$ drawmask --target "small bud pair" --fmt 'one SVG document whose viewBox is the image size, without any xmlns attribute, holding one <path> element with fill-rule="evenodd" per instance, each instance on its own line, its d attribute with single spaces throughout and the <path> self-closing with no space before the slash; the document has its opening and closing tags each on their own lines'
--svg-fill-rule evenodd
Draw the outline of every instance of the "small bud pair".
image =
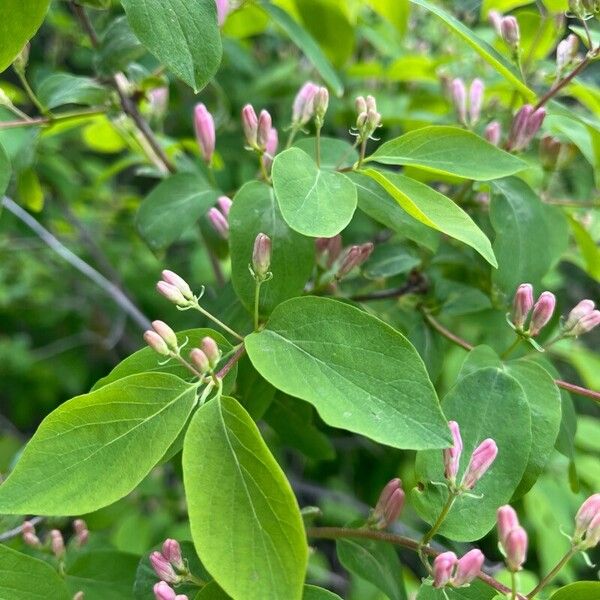
<svg viewBox="0 0 600 600">
<path fill-rule="evenodd" d="M 464 83 L 461 78 L 456 78 L 450 83 L 451 98 L 459 121 L 464 125 L 475 125 L 479 120 L 481 113 L 485 87 L 483 81 L 477 78 L 473 80 L 469 89 L 468 100 L 466 88 Z M 468 106 L 468 117 L 467 114 L 467 104 Z"/>
<path fill-rule="evenodd" d="M 222 354 L 217 344 L 213 338 L 208 336 L 202 339 L 201 348 L 193 348 L 190 352 L 190 358 L 195 367 L 203 374 L 212 371 L 218 364 L 221 358 Z"/>
<path fill-rule="evenodd" d="M 342 250 L 342 239 L 340 234 L 330 238 L 317 238 L 315 241 L 317 259 L 321 265 L 327 268 L 331 268 L 340 255 Z"/>
<path fill-rule="evenodd" d="M 556 52 L 557 77 L 560 77 L 567 67 L 569 67 L 576 57 L 578 49 L 579 41 L 575 34 L 571 34 L 558 44 Z"/>
<path fill-rule="evenodd" d="M 354 245 L 347 249 L 342 259 L 339 267 L 335 276 L 336 280 L 340 280 L 353 270 L 355 268 L 363 264 L 369 257 L 374 249 L 374 245 L 371 242 L 359 245 Z"/>
<path fill-rule="evenodd" d="M 197 140 L 201 155 L 207 164 L 211 163 L 215 148 L 216 137 L 215 130 L 214 120 L 211 114 L 206 108 L 204 104 L 198 103 L 194 110 L 194 123 Z"/>
<path fill-rule="evenodd" d="M 190 287 L 184 279 L 172 271 L 168 270 L 162 270 L 162 280 L 157 283 L 156 288 L 158 292 L 171 302 L 181 307 L 187 307 L 194 298 L 193 294 Z"/>
<path fill-rule="evenodd" d="M 255 239 L 252 256 L 252 271 L 256 280 L 262 282 L 269 278 L 269 270 L 271 262 L 271 240 L 265 233 L 259 233 Z"/>
<path fill-rule="evenodd" d="M 391 525 L 399 516 L 403 508 L 405 497 L 405 493 L 402 487 L 402 482 L 398 477 L 388 482 L 381 492 L 374 510 L 367 523 L 373 528 L 380 530 L 384 529 Z"/>
<path fill-rule="evenodd" d="M 228 216 L 232 203 L 231 199 L 226 196 L 220 196 L 217 202 L 219 208 L 213 207 L 208 211 L 207 216 L 214 230 L 224 239 L 228 239 L 229 235 L 229 225 Z"/>
<path fill-rule="evenodd" d="M 267 172 L 269 172 L 275 155 L 277 151 L 279 139 L 278 138 L 278 130 L 272 126 L 267 137 L 265 148 L 265 151 L 261 158 L 264 167 Z"/>
<path fill-rule="evenodd" d="M 356 124 L 356 130 L 361 141 L 365 141 L 370 138 L 375 131 L 381 124 L 381 115 L 377 110 L 376 99 L 369 94 L 366 98 L 362 96 L 357 97 L 355 101 L 355 106 L 358 114 Z"/>
<path fill-rule="evenodd" d="M 537 336 L 541 330 L 551 320 L 556 304 L 556 298 L 551 292 L 545 291 L 540 295 L 534 306 L 533 299 L 533 287 L 528 282 L 520 285 L 515 294 L 513 303 L 512 322 L 518 330 L 523 331 L 529 313 L 533 309 L 527 334 L 533 337 Z"/>
<path fill-rule="evenodd" d="M 21 528 L 22 536 L 24 543 L 31 547 L 38 548 L 42 546 L 41 542 L 36 533 L 35 526 L 29 521 L 24 521 Z"/>
<path fill-rule="evenodd" d="M 573 541 L 581 545 L 582 549 L 587 549 L 595 547 L 600 541 L 600 493 L 595 493 L 583 502 L 576 515 L 575 519 L 576 527 Z"/>
<path fill-rule="evenodd" d="M 184 594 L 176 594 L 175 590 L 169 586 L 166 581 L 161 581 L 153 586 L 153 591 L 155 596 L 155 600 L 188 600 L 188 596 Z"/>
<path fill-rule="evenodd" d="M 483 565 L 485 558 L 482 552 L 477 549 L 473 549 L 458 559 L 455 553 L 450 551 L 442 553 L 435 558 L 433 565 L 433 586 L 436 588 L 441 588 L 447 585 L 455 587 L 461 587 L 466 586 L 477 577 Z"/>
<path fill-rule="evenodd" d="M 155 551 L 150 554 L 149 560 L 156 574 L 163 582 L 172 583 L 179 583 L 182 579 L 179 573 L 183 573 L 187 572 L 187 567 L 182 557 L 180 545 L 175 539 L 166 539 L 162 547 L 162 552 Z"/>
<path fill-rule="evenodd" d="M 508 149 L 514 151 L 520 151 L 526 148 L 540 128 L 546 116 L 546 110 L 542 107 L 535 109 L 531 104 L 527 104 L 520 109 L 515 116 L 512 123 L 507 144 Z"/>
<path fill-rule="evenodd" d="M 593 301 L 588 299 L 584 299 L 577 304 L 571 311 L 563 327 L 564 335 L 568 337 L 576 337 L 592 330 L 600 324 L 600 311 L 595 309 L 595 305 Z"/>
<path fill-rule="evenodd" d="M 497 524 L 499 543 L 502 550 L 506 558 L 506 563 L 509 570 L 515 572 L 520 570 L 526 558 L 528 542 L 528 537 L 526 531 L 521 527 L 515 510 L 510 505 L 506 505 L 499 508 L 497 512 Z"/>
<path fill-rule="evenodd" d="M 179 350 L 177 338 L 175 333 L 165 322 L 158 320 L 152 322 L 153 330 L 147 330 L 144 334 L 144 339 L 148 346 L 149 346 L 159 354 L 166 356 L 169 356 L 173 353 L 177 353 Z"/>
<path fill-rule="evenodd" d="M 262 109 L 258 118 L 252 105 L 248 104 L 242 108 L 242 123 L 247 143 L 250 148 L 261 153 L 266 151 L 270 135 L 272 138 L 272 119 L 270 113 Z"/>
<path fill-rule="evenodd" d="M 89 538 L 89 531 L 87 527 L 87 523 L 82 519 L 76 519 L 73 523 L 73 528 L 75 532 L 75 537 L 77 545 L 80 547 L 86 544 Z"/>
<path fill-rule="evenodd" d="M 292 126 L 296 127 L 300 127 L 308 123 L 314 114 L 315 110 L 314 99 L 320 87 L 310 81 L 308 81 L 299 90 L 294 100 L 292 110 Z"/>
</svg>

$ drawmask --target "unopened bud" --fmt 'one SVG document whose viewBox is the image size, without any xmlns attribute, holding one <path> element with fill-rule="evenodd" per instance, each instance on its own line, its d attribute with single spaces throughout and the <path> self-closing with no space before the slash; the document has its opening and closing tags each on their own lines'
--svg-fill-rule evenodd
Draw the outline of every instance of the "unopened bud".
<svg viewBox="0 0 600 600">
<path fill-rule="evenodd" d="M 567 38 L 563 40 L 558 44 L 556 52 L 556 57 L 557 71 L 559 76 L 573 61 L 577 54 L 579 41 L 576 35 L 570 34 Z"/>
<path fill-rule="evenodd" d="M 350 247 L 343 258 L 336 274 L 337 280 L 341 279 L 349 273 L 356 267 L 360 266 L 368 259 L 374 247 L 372 243 L 366 243 L 361 245 L 355 245 Z"/>
<path fill-rule="evenodd" d="M 231 10 L 231 8 L 229 0 L 215 0 L 216 4 L 217 16 L 217 22 L 219 26 L 222 26 L 225 21 L 228 14 Z"/>
<path fill-rule="evenodd" d="M 522 527 L 518 526 L 510 531 L 505 538 L 504 549 L 506 556 L 506 563 L 509 570 L 515 572 L 521 569 L 522 564 L 525 562 L 528 543 L 528 537 L 526 532 Z"/>
<path fill-rule="evenodd" d="M 439 554 L 434 560 L 433 565 L 433 587 L 438 588 L 442 588 L 452 580 L 458 561 L 456 554 L 453 552 L 450 551 Z"/>
<path fill-rule="evenodd" d="M 206 108 L 204 104 L 201 103 L 196 105 L 194 112 L 194 123 L 197 141 L 202 156 L 207 163 L 210 163 L 215 149 L 215 131 L 214 120 L 211 114 Z"/>
<path fill-rule="evenodd" d="M 564 326 L 565 331 L 571 330 L 577 323 L 581 318 L 591 313 L 595 308 L 595 304 L 592 300 L 588 299 L 584 299 L 579 302 L 570 312 Z"/>
<path fill-rule="evenodd" d="M 83 591 L 79 591 L 74 595 L 72 600 L 84 600 L 85 596 Z"/>
<path fill-rule="evenodd" d="M 178 346 L 178 343 L 176 335 L 172 328 L 162 321 L 158 320 L 152 321 L 152 326 L 154 330 L 166 343 L 170 350 L 177 350 Z"/>
<path fill-rule="evenodd" d="M 529 335 L 533 336 L 537 336 L 541 330 L 551 319 L 556 305 L 556 298 L 551 292 L 545 291 L 540 296 L 534 306 L 529 331 Z"/>
<path fill-rule="evenodd" d="M 589 549 L 597 546 L 600 541 L 600 514 L 597 514 L 592 520 L 586 532 L 584 543 L 584 548 Z"/>
<path fill-rule="evenodd" d="M 211 367 L 212 368 L 216 367 L 221 358 L 221 352 L 216 342 L 212 337 L 207 336 L 202 339 L 201 344 L 201 350 L 203 351 L 207 358 Z"/>
<path fill-rule="evenodd" d="M 177 540 L 168 538 L 164 541 L 162 548 L 162 555 L 177 569 L 181 571 L 185 569 L 185 564 L 182 557 L 181 548 L 179 543 Z"/>
<path fill-rule="evenodd" d="M 143 338 L 147 345 L 160 355 L 166 356 L 170 356 L 170 351 L 166 343 L 160 335 L 154 331 L 148 330 L 143 334 Z"/>
<path fill-rule="evenodd" d="M 269 137 L 272 127 L 272 119 L 270 113 L 266 110 L 261 110 L 258 120 L 257 133 L 257 146 L 263 151 L 267 150 L 266 149 Z"/>
<path fill-rule="evenodd" d="M 466 489 L 472 489 L 475 485 L 488 470 L 496 458 L 498 451 L 497 445 L 493 439 L 489 438 L 481 443 L 474 451 L 465 475 L 463 479 L 462 486 Z"/>
<path fill-rule="evenodd" d="M 172 285 L 163 281 L 159 281 L 156 286 L 157 291 L 168 300 L 178 306 L 187 306 L 188 302 L 183 295 L 179 289 Z"/>
<path fill-rule="evenodd" d="M 575 537 L 577 538 L 581 537 L 588 528 L 596 516 L 600 515 L 600 493 L 595 493 L 584 501 L 578 511 L 575 518 L 576 527 L 575 532 Z"/>
<path fill-rule="evenodd" d="M 21 528 L 22 532 L 22 538 L 25 544 L 36 548 L 42 545 L 40 540 L 37 536 L 35 530 L 35 526 L 29 521 L 24 521 Z"/>
<path fill-rule="evenodd" d="M 500 143 L 502 131 L 500 123 L 497 121 L 491 121 L 487 126 L 485 130 L 485 137 L 487 141 L 496 146 Z"/>
<path fill-rule="evenodd" d="M 241 113 L 242 117 L 242 124 L 247 143 L 252 148 L 256 148 L 257 143 L 258 118 L 252 105 L 246 104 L 243 108 Z"/>
<path fill-rule="evenodd" d="M 266 278 L 271 262 L 271 240 L 265 233 L 259 233 L 255 239 L 252 257 L 252 269 L 256 277 L 260 279 Z"/>
<path fill-rule="evenodd" d="M 498 539 L 503 548 L 505 547 L 507 536 L 512 530 L 520 526 L 516 511 L 509 505 L 504 505 L 497 510 L 497 521 Z"/>
<path fill-rule="evenodd" d="M 319 87 L 315 95 L 314 100 L 314 107 L 315 115 L 318 121 L 321 125 L 323 121 L 328 108 L 329 102 L 329 93 L 327 87 Z"/>
<path fill-rule="evenodd" d="M 155 596 L 155 600 L 188 600 L 188 596 L 183 594 L 177 595 L 175 591 L 165 581 L 161 581 L 153 586 L 153 591 Z"/>
<path fill-rule="evenodd" d="M 507 45 L 514 50 L 518 48 L 520 40 L 520 31 L 518 23 L 515 17 L 511 16 L 503 17 L 500 25 L 501 35 Z"/>
<path fill-rule="evenodd" d="M 458 423 L 454 421 L 449 421 L 449 425 L 453 439 L 453 446 L 443 451 L 445 471 L 445 477 L 450 481 L 454 481 L 456 477 L 459 467 L 459 463 L 463 448 L 462 440 Z"/>
<path fill-rule="evenodd" d="M 576 337 L 583 334 L 587 333 L 596 327 L 600 324 L 600 310 L 593 310 L 588 314 L 582 317 L 571 330 L 568 335 Z"/>
<path fill-rule="evenodd" d="M 502 20 L 502 16 L 499 12 L 495 10 L 491 10 L 488 14 L 488 19 L 496 31 L 497 35 L 502 36 L 501 26 Z"/>
<path fill-rule="evenodd" d="M 265 150 L 265 152 L 262 157 L 262 161 L 265 168 L 269 173 L 275 155 L 278 147 L 278 132 L 276 128 L 272 127 L 269 133 Z"/>
<path fill-rule="evenodd" d="M 451 99 L 459 121 L 463 124 L 466 124 L 467 120 L 467 98 L 466 89 L 463 81 L 460 78 L 456 78 L 451 81 L 450 87 Z"/>
<path fill-rule="evenodd" d="M 515 326 L 520 329 L 522 328 L 534 304 L 533 291 L 532 285 L 528 283 L 523 283 L 518 288 L 515 294 L 513 302 L 512 321 Z"/>
<path fill-rule="evenodd" d="M 210 363 L 205 353 L 201 349 L 197 348 L 193 348 L 190 352 L 190 358 L 194 366 L 203 374 L 210 371 Z"/>
<path fill-rule="evenodd" d="M 319 87 L 309 80 L 301 87 L 296 96 L 293 103 L 292 114 L 292 122 L 297 126 L 303 125 L 311 119 L 314 113 L 314 99 Z"/>
<path fill-rule="evenodd" d="M 471 125 L 475 125 L 480 119 L 483 102 L 485 86 L 481 79 L 477 78 L 473 80 L 469 89 L 469 119 Z"/>
<path fill-rule="evenodd" d="M 49 532 L 51 548 L 54 555 L 58 558 L 62 557 L 64 555 L 65 551 L 64 539 L 61 532 L 56 529 L 54 529 Z"/>
<path fill-rule="evenodd" d="M 376 529 L 384 529 L 397 520 L 403 508 L 405 497 L 405 493 L 402 487 L 402 481 L 398 478 L 394 478 L 385 486 L 381 492 L 374 510 L 369 520 L 369 524 Z"/>
<path fill-rule="evenodd" d="M 150 562 L 157 576 L 162 580 L 168 583 L 178 583 L 180 579 L 170 562 L 158 551 L 155 551 L 150 554 Z"/>
<path fill-rule="evenodd" d="M 377 110 L 372 109 L 368 109 L 367 114 L 366 123 L 367 129 L 370 133 L 369 134 L 370 136 L 381 123 L 381 114 L 376 111 Z"/>
<path fill-rule="evenodd" d="M 215 231 L 224 239 L 228 239 L 229 235 L 229 223 L 227 217 L 221 212 L 216 208 L 212 207 L 207 214 L 208 219 L 212 226 Z"/>
<path fill-rule="evenodd" d="M 342 239 L 339 234 L 330 238 L 316 238 L 315 243 L 317 257 L 326 268 L 330 268 L 338 257 L 340 256 L 342 249 Z"/>
<path fill-rule="evenodd" d="M 367 112 L 367 104 L 365 98 L 362 96 L 358 96 L 355 100 L 355 106 L 357 114 L 359 115 Z"/>
<path fill-rule="evenodd" d="M 170 284 L 175 287 L 180 291 L 184 298 L 189 300 L 193 299 L 193 293 L 190 287 L 186 281 L 176 273 L 172 271 L 168 270 L 163 270 L 161 274 L 163 281 Z"/>
<path fill-rule="evenodd" d="M 375 97 L 369 94 L 366 98 L 366 102 L 367 112 L 370 110 L 377 112 L 377 105 Z"/>
<path fill-rule="evenodd" d="M 508 144 L 508 148 L 512 150 L 520 150 L 525 146 L 524 142 L 525 138 L 525 130 L 529 119 L 534 111 L 533 106 L 529 104 L 526 104 L 517 112 L 513 119 L 509 135 Z"/>
<path fill-rule="evenodd" d="M 229 197 L 225 196 L 220 196 L 217 201 L 219 209 L 223 215 L 227 218 L 229 215 L 230 210 L 233 203 Z"/>
<path fill-rule="evenodd" d="M 166 85 L 161 87 L 153 88 L 148 93 L 148 97 L 151 113 L 157 117 L 162 118 L 167 110 L 169 98 L 169 89 Z"/>
<path fill-rule="evenodd" d="M 546 115 L 546 111 L 544 107 L 541 107 L 533 112 L 529 118 L 527 122 L 525 130 L 525 134 L 527 139 L 528 144 L 534 136 L 539 130 L 544 120 Z"/>
<path fill-rule="evenodd" d="M 455 575 L 452 582 L 454 586 L 459 587 L 467 585 L 477 577 L 483 565 L 485 558 L 482 552 L 478 549 L 473 549 L 460 558 L 457 563 Z"/>
</svg>

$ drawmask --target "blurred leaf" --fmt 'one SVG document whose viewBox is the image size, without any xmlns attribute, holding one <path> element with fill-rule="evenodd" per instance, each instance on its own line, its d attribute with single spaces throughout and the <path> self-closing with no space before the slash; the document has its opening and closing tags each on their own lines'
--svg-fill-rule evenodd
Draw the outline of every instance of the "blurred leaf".
<svg viewBox="0 0 600 600">
<path fill-rule="evenodd" d="M 448 430 L 434 391 L 421 360 L 414 348 L 401 334 L 377 319 L 353 307 L 335 300 L 313 297 L 304 297 L 286 301 L 275 309 L 265 329 L 246 338 L 246 350 L 256 369 L 273 385 L 286 393 L 303 399 L 313 404 L 325 422 L 332 426 L 356 432 L 382 443 L 401 448 L 439 448 L 448 443 Z"/>
<path fill-rule="evenodd" d="M 409 0 L 368 0 L 368 3 L 373 10 L 388 20 L 398 31 L 402 35 L 406 32 L 410 10 Z"/>
<path fill-rule="evenodd" d="M 82 133 L 83 138 L 87 146 L 91 149 L 97 152 L 110 154 L 122 152 L 126 147 L 123 137 L 106 116 L 102 116 L 96 117 L 92 123 L 86 126 Z"/>
<path fill-rule="evenodd" d="M 228 15 L 223 27 L 223 33 L 227 36 L 242 39 L 262 34 L 268 26 L 269 20 L 268 16 L 259 6 L 251 4 L 242 4 L 239 8 Z"/>
<path fill-rule="evenodd" d="M 50 109 L 69 104 L 75 104 L 91 106 L 99 105 L 105 102 L 108 96 L 108 90 L 104 87 L 92 79 L 87 77 L 74 76 L 68 73 L 56 73 L 45 78 L 39 86 L 37 91 L 38 97 L 44 106 Z"/>
<path fill-rule="evenodd" d="M 342 600 L 339 596 L 325 589 L 312 585 L 305 585 L 302 600 Z"/>
<path fill-rule="evenodd" d="M 579 248 L 582 257 L 585 263 L 587 273 L 596 280 L 600 282 L 600 249 L 589 233 L 580 222 L 570 216 L 569 221 L 570 228 Z"/>
<path fill-rule="evenodd" d="M 388 243 L 377 245 L 363 268 L 364 275 L 369 278 L 376 279 L 389 277 L 410 272 L 414 268 L 420 264 L 421 260 L 414 251 L 401 244 Z"/>
<path fill-rule="evenodd" d="M 208 402 L 195 413 L 186 436 L 183 455 L 183 470 L 190 523 L 195 546 L 206 567 L 221 587 L 235 598 L 258 600 L 286 598 L 297 600 L 301 597 L 308 552 L 303 524 L 298 505 L 287 479 L 265 444 L 255 424 L 245 410 L 233 398 L 223 397 Z"/>
<path fill-rule="evenodd" d="M 92 511 L 115 502 L 133 490 L 162 457 L 185 423 L 196 401 L 196 385 L 191 385 L 172 375 L 164 373 L 145 373 L 131 376 L 84 395 L 78 396 L 63 404 L 45 419 L 27 445 L 13 472 L 0 488 L 0 513 L 15 514 L 74 515 Z M 25 496 L 22 492 L 23 488 L 29 490 Z"/>
<path fill-rule="evenodd" d="M 131 28 L 143 44 L 163 63 L 196 92 L 200 91 L 216 73 L 220 64 L 222 51 L 220 33 L 217 25 L 215 0 L 121 0 Z"/>
<path fill-rule="evenodd" d="M 578 600 L 597 600 L 600 596 L 600 582 L 594 581 L 580 581 L 566 586 L 554 593 L 550 598 L 550 600 L 574 600 L 575 598 Z"/>
<path fill-rule="evenodd" d="M 7 188 L 10 180 L 11 174 L 11 167 L 10 160 L 2 144 L 0 144 L 0 196 L 3 195 Z"/>
<path fill-rule="evenodd" d="M 496 590 L 480 581 L 474 580 L 468 587 L 460 588 L 449 588 L 439 589 L 433 588 L 429 582 L 424 583 L 419 589 L 416 600 L 445 600 L 444 592 L 449 600 L 496 600 Z"/>
<path fill-rule="evenodd" d="M 40 212 L 44 206 L 44 194 L 37 174 L 34 169 L 29 168 L 17 174 L 17 193 L 20 203 L 28 209 L 34 212 Z"/>
<path fill-rule="evenodd" d="M 486 18 L 490 10 L 495 10 L 501 13 L 507 13 L 513 9 L 522 6 L 532 4 L 534 0 L 483 0 L 481 7 L 481 12 L 482 18 Z"/>
<path fill-rule="evenodd" d="M 100 72 L 106 75 L 115 73 L 126 68 L 131 63 L 142 57 L 146 52 L 144 47 L 132 31 L 125 16 L 121 16 L 112 21 L 103 33 L 98 51 L 96 57 L 96 63 Z"/>
</svg>

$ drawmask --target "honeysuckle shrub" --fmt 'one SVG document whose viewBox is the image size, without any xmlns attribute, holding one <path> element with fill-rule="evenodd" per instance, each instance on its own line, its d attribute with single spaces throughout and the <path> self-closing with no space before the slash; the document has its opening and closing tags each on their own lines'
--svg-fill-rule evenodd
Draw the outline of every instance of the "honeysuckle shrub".
<svg viewBox="0 0 600 600">
<path fill-rule="evenodd" d="M 598 599 L 600 592 L 593 561 L 600 534 L 599 434 L 598 283 L 600 276 L 598 174 L 600 130 L 596 60 L 600 52 L 599 5 L 592 1 L 264 0 L 82 0 L 78 2 L 5 0 L 0 7 L 0 105 L 1 279 L 0 598 L 95 600 L 321 600 Z"/>
</svg>

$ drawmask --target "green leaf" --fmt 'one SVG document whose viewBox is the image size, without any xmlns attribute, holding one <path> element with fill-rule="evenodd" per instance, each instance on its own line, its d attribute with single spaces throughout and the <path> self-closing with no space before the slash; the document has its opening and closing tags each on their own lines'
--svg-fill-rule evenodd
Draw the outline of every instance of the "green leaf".
<svg viewBox="0 0 600 600">
<path fill-rule="evenodd" d="M 341 598 L 336 594 L 325 589 L 312 585 L 305 585 L 302 600 L 341 600 Z"/>
<path fill-rule="evenodd" d="M 195 596 L 194 600 L 230 600 L 231 597 L 224 592 L 218 585 L 216 582 L 212 581 L 202 588 L 200 592 Z M 325 589 L 311 585 L 304 585 L 302 600 L 342 600 L 339 596 Z"/>
<path fill-rule="evenodd" d="M 471 29 L 445 10 L 431 3 L 427 0 L 409 0 L 414 4 L 421 6 L 441 19 L 470 46 L 489 64 L 529 101 L 535 100 L 536 96 L 535 92 L 528 87 L 522 80 L 515 67 L 503 56 L 487 43 L 472 32 Z"/>
<path fill-rule="evenodd" d="M 531 445 L 531 427 L 530 412 L 523 389 L 516 380 L 499 369 L 485 368 L 464 377 L 448 393 L 442 403 L 445 415 L 459 424 L 464 446 L 457 480 L 461 480 L 473 451 L 485 438 L 493 438 L 498 446 L 498 455 L 490 468 L 473 489 L 473 493 L 481 497 L 476 498 L 463 495 L 457 499 L 439 531 L 441 535 L 460 541 L 471 541 L 481 538 L 494 526 L 497 508 L 509 501 L 521 480 L 529 457 Z M 447 498 L 447 489 L 430 483 L 443 481 L 443 453 L 439 451 L 418 452 L 415 468 L 420 485 L 412 491 L 412 495 L 417 511 L 430 525 L 436 520 Z"/>
<path fill-rule="evenodd" d="M 335 300 L 315 297 L 303 297 L 286 301 L 275 309 L 265 329 L 246 338 L 246 350 L 256 369 L 273 385 L 282 391 L 312 403 L 327 424 L 365 435 L 376 441 L 400 448 L 441 448 L 448 444 L 448 428 L 421 358 L 406 338 L 382 321 L 351 306 Z"/>
<path fill-rule="evenodd" d="M 185 367 L 175 360 L 171 360 L 163 364 L 164 358 L 147 346 L 130 355 L 113 368 L 110 373 L 96 382 L 90 391 L 95 391 L 108 384 L 134 374 L 148 372 L 169 373 L 182 379 L 191 381 L 194 377 Z M 232 346 L 220 333 L 208 328 L 199 328 L 177 332 L 177 338 L 180 345 L 184 344 L 187 340 L 186 348 L 200 347 L 202 338 L 209 336 L 215 340 L 223 354 L 227 354 L 232 350 Z M 234 383 L 237 366 L 236 364 L 224 380 L 224 386 L 227 390 L 228 377 L 230 386 Z"/>
<path fill-rule="evenodd" d="M 600 582 L 594 581 L 581 581 L 567 585 L 556 591 L 550 598 L 550 600 L 598 600 L 600 597 Z"/>
<path fill-rule="evenodd" d="M 369 278 L 376 279 L 390 277 L 401 274 L 407 273 L 416 267 L 421 264 L 421 260 L 415 251 L 403 244 L 386 243 L 377 245 L 363 269 L 364 275 Z"/>
<path fill-rule="evenodd" d="M 184 425 L 196 401 L 196 387 L 166 373 L 147 373 L 129 376 L 95 391 L 69 400 L 46 417 L 26 447 L 14 470 L 0 489 L 0 513 L 14 514 L 75 515 L 94 511 L 123 497 L 135 488 L 163 456 Z"/>
<path fill-rule="evenodd" d="M 253 181 L 244 185 L 235 196 L 229 215 L 232 282 L 238 296 L 245 306 L 252 312 L 254 305 L 255 281 L 247 267 L 251 264 L 254 241 L 258 233 L 266 233 L 271 239 L 272 247 L 270 271 L 274 274 L 272 279 L 262 285 L 260 300 L 261 313 L 268 314 L 278 304 L 284 300 L 301 294 L 312 272 L 314 260 L 314 241 L 290 229 L 283 218 L 274 196 L 272 188 L 261 182 Z"/>
<path fill-rule="evenodd" d="M 102 74 L 107 75 L 112 74 L 124 69 L 131 63 L 136 61 L 145 54 L 145 48 L 131 30 L 125 16 L 120 16 L 110 23 L 104 32 L 96 56 L 96 62 L 99 70 Z"/>
<path fill-rule="evenodd" d="M 55 569 L 47 563 L 38 559 L 18 552 L 0 543 L 0 571 L 2 575 L 0 579 L 0 598 L 8 600 L 68 600 L 72 597 L 68 593 L 64 582 L 60 577 Z"/>
<path fill-rule="evenodd" d="M 399 137 L 382 144 L 365 162 L 373 161 L 390 165 L 416 166 L 431 172 L 461 177 L 478 181 L 487 181 L 511 175 L 527 167 L 523 161 L 491 144 L 479 136 L 460 128 L 447 126 L 430 126 L 411 131 Z"/>
<path fill-rule="evenodd" d="M 190 173 L 176 173 L 161 181 L 145 198 L 139 208 L 136 217 L 136 225 L 141 235 L 153 249 L 165 248 L 175 241 L 214 205 L 219 196 L 219 192 L 211 187 L 207 181 L 198 174 Z"/>
<path fill-rule="evenodd" d="M 156 58 L 193 89 L 196 93 L 202 89 L 217 72 L 221 59 L 222 50 L 220 34 L 217 24 L 215 0 L 121 0 L 131 28 L 139 39 Z"/>
<path fill-rule="evenodd" d="M 369 169 L 365 169 L 363 173 L 375 181 L 412 217 L 431 228 L 446 234 L 465 243 L 475 249 L 487 262 L 496 268 L 497 262 L 490 241 L 474 222 L 467 213 L 450 199 L 422 183 L 410 178 L 401 175 Z"/>
<path fill-rule="evenodd" d="M 505 293 L 511 295 L 521 282 L 529 282 L 538 287 L 542 278 L 559 258 L 566 248 L 568 237 L 568 226 L 564 215 L 558 208 L 543 204 L 532 189 L 522 180 L 515 178 L 508 178 L 494 182 L 493 187 L 497 193 L 493 194 L 490 212 L 490 219 L 496 235 L 493 246 L 499 264 L 498 270 L 492 273 L 493 282 Z"/>
<path fill-rule="evenodd" d="M 103 104 L 108 97 L 108 90 L 92 79 L 87 77 L 74 76 L 68 73 L 55 73 L 44 79 L 37 90 L 38 96 L 43 105 L 49 109 L 68 104 L 75 104 L 91 106 Z"/>
<path fill-rule="evenodd" d="M 484 345 L 479 345 L 472 349 L 467 355 L 462 365 L 458 376 L 458 380 L 463 378 L 480 369 L 488 367 L 494 367 L 501 368 L 503 364 L 496 352 L 491 347 Z"/>
<path fill-rule="evenodd" d="M 356 163 L 359 157 L 358 152 L 351 144 L 344 140 L 322 136 L 320 139 L 320 163 L 322 169 L 334 170 L 338 168 L 345 168 L 350 167 Z M 306 137 L 298 139 L 294 143 L 294 147 L 299 148 L 308 154 L 312 159 L 316 161 L 316 137 Z"/>
<path fill-rule="evenodd" d="M 260 4 L 273 21 L 285 31 L 295 45 L 299 47 L 323 78 L 323 79 L 337 96 L 341 96 L 344 90 L 342 82 L 328 60 L 324 55 L 316 42 L 288 13 L 278 6 L 264 0 Z"/>
<path fill-rule="evenodd" d="M 194 598 L 194 600 L 231 600 L 231 596 L 225 593 L 219 585 L 215 581 L 211 581 L 200 590 Z"/>
<path fill-rule="evenodd" d="M 2 144 L 0 144 L 0 196 L 4 194 L 9 184 L 12 170 L 10 160 Z"/>
<path fill-rule="evenodd" d="M 252 419 L 236 400 L 227 396 L 206 403 L 194 415 L 185 439 L 183 455 L 183 472 L 192 536 L 198 553 L 207 569 L 223 589 L 235 600 L 297 600 L 301 598 L 308 553 L 304 529 L 297 502 L 283 472 L 269 451 Z"/>
<path fill-rule="evenodd" d="M 336 543 L 336 551 L 341 564 L 348 571 L 372 584 L 382 592 L 391 600 L 406 600 L 407 596 L 403 581 L 400 561 L 394 548 L 388 543 L 380 541 L 363 539 L 339 539 Z"/>
<path fill-rule="evenodd" d="M 70 592 L 74 596 L 78 591 L 83 591 L 86 600 L 120 600 L 131 596 L 135 578 L 135 574 L 139 559 L 136 555 L 112 550 L 95 550 L 76 556 L 74 561 L 67 564 L 66 571 L 66 582 Z"/>
<path fill-rule="evenodd" d="M 276 156 L 272 168 L 273 186 L 283 217 L 291 228 L 304 235 L 315 237 L 331 237 L 339 233 L 349 224 L 357 205 L 357 198 L 355 186 L 344 174 L 320 169 L 308 154 L 296 147 L 292 147 Z"/>
<path fill-rule="evenodd" d="M 570 217 L 569 222 L 573 235 L 577 244 L 585 265 L 587 273 L 597 281 L 600 282 L 600 249 L 588 231 L 584 228 L 582 224 L 574 218 Z"/>
<path fill-rule="evenodd" d="M 458 588 L 449 588 L 437 589 L 432 587 L 430 582 L 424 583 L 419 589 L 416 600 L 495 600 L 496 594 L 496 590 L 478 580 L 474 580 L 468 587 Z"/>
<path fill-rule="evenodd" d="M 4 71 L 14 60 L 26 44 L 35 34 L 43 21 L 51 0 L 3 0 L 0 4 L 0 41 L 0 72 Z"/>
</svg>

